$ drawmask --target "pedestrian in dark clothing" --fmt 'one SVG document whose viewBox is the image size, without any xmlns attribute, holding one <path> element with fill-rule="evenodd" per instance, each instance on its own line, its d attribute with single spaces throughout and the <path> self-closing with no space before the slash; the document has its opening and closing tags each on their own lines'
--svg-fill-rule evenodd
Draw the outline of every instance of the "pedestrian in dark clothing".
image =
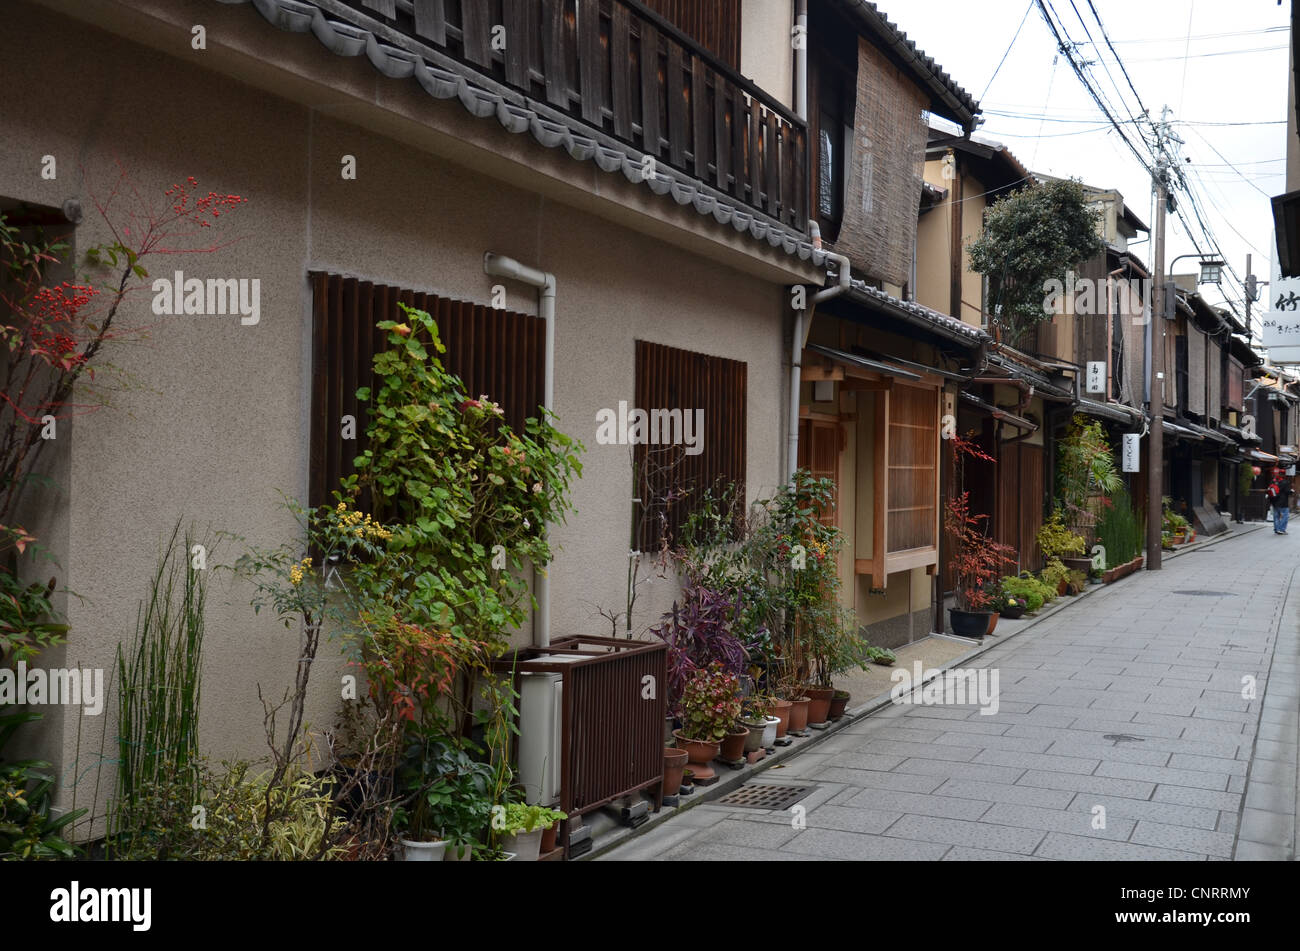
<svg viewBox="0 0 1300 951">
<path fill-rule="evenodd" d="M 1268 502 L 1272 509 L 1275 534 L 1286 535 L 1289 516 L 1289 501 L 1292 489 L 1288 480 L 1279 478 L 1270 484 L 1266 494 Z"/>
</svg>

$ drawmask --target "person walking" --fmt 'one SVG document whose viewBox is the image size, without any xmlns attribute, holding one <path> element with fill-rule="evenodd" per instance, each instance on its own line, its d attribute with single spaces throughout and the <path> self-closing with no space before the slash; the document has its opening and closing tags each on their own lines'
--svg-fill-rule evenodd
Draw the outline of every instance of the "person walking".
<svg viewBox="0 0 1300 951">
<path fill-rule="evenodd" d="M 1289 516 L 1289 501 L 1292 490 L 1289 480 L 1277 476 L 1270 485 L 1266 494 L 1273 513 L 1274 533 L 1282 535 L 1287 534 L 1287 527 Z"/>
</svg>

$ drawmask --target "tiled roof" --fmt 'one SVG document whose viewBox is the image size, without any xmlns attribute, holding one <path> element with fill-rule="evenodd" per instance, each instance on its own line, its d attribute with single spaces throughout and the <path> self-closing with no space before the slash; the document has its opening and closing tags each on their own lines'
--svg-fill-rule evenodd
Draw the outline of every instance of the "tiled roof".
<svg viewBox="0 0 1300 951">
<path fill-rule="evenodd" d="M 912 301 L 901 300 L 860 280 L 853 280 L 851 284 L 852 290 L 850 295 L 875 302 L 884 309 L 903 312 L 913 317 L 932 324 L 937 332 L 949 337 L 964 338 L 973 344 L 978 344 L 991 338 L 984 331 L 957 319 Z"/>
<path fill-rule="evenodd" d="M 695 211 L 781 251 L 818 266 L 825 263 L 825 252 L 813 245 L 806 235 L 731 202 L 723 193 L 660 164 L 655 175 L 644 178 L 640 153 L 587 134 L 579 120 L 558 121 L 533 110 L 522 95 L 513 100 L 473 82 L 470 75 L 430 64 L 419 54 L 380 41 L 374 33 L 357 25 L 329 18 L 319 6 L 305 0 L 216 0 L 229 5 L 251 3 L 267 22 L 288 33 L 310 33 L 328 50 L 343 57 L 365 56 L 376 70 L 388 78 L 401 80 L 414 78 L 430 97 L 441 100 L 456 100 L 473 116 L 484 119 L 495 118 L 505 129 L 516 134 L 527 132 L 545 148 L 562 149 L 576 161 L 593 161 L 603 172 L 620 173 L 632 184 L 645 184 L 655 195 L 670 195 L 677 204 L 692 207 Z"/>
</svg>

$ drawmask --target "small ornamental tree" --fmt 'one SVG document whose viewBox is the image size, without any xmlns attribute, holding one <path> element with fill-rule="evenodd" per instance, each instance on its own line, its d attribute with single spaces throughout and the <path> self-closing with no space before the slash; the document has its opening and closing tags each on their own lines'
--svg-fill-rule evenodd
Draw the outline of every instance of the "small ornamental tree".
<svg viewBox="0 0 1300 951">
<path fill-rule="evenodd" d="M 1090 208 L 1082 185 L 1077 181 L 1061 180 L 1033 184 L 997 201 L 987 210 L 983 234 L 968 246 L 972 268 L 987 277 L 989 306 L 1002 340 L 1010 345 L 1038 324 L 1050 318 L 1050 282 L 1065 283 L 1068 271 L 1101 253 L 1106 247 L 1098 232 L 1101 214 Z"/>
<path fill-rule="evenodd" d="M 107 276 L 100 285 L 88 277 L 59 282 L 51 280 L 51 271 L 68 262 L 69 245 L 39 232 L 34 237 L 0 213 L 0 549 L 14 547 L 21 553 L 35 539 L 19 526 L 11 524 L 18 498 L 58 421 L 94 409 L 96 403 L 75 403 L 72 399 L 95 399 L 82 384 L 94 381 L 96 362 L 105 344 L 118 335 L 117 320 L 122 303 L 148 276 L 145 263 L 164 255 L 215 252 L 222 244 L 197 238 L 219 218 L 247 200 L 239 195 L 212 192 L 200 196 L 193 176 L 167 188 L 156 198 L 147 197 L 119 164 L 118 178 L 106 196 L 90 191 L 90 199 L 112 236 L 112 241 L 88 249 L 84 258 L 91 269 Z"/>
<path fill-rule="evenodd" d="M 955 434 L 948 441 L 953 449 L 957 494 L 947 501 L 944 512 L 944 526 L 954 549 L 950 563 L 954 576 L 957 609 L 976 612 L 990 610 L 998 599 L 993 583 L 1001 576 L 1003 564 L 1014 563 L 1016 552 L 1013 547 L 995 541 L 987 535 L 988 515 L 971 513 L 969 492 L 964 489 L 964 468 L 966 460 L 995 461 L 972 441 Z"/>
</svg>

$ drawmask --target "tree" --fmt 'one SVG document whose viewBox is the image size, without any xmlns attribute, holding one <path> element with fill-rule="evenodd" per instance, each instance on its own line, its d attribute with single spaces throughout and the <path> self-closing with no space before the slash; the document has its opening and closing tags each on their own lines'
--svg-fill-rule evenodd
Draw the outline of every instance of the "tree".
<svg viewBox="0 0 1300 951">
<path fill-rule="evenodd" d="M 1012 346 L 1025 333 L 1052 316 L 1048 303 L 1049 281 L 1065 282 L 1068 271 L 1105 250 L 1105 245 L 1098 232 L 1101 214 L 1089 208 L 1083 185 L 1070 179 L 1034 184 L 996 202 L 988 209 L 983 234 L 968 246 L 973 269 L 987 276 L 989 301 L 1003 340 Z"/>
</svg>

